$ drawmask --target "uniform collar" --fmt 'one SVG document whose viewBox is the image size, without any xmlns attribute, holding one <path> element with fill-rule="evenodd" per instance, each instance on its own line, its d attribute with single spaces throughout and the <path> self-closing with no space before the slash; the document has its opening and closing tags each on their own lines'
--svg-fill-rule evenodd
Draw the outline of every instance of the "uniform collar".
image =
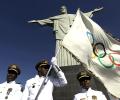
<svg viewBox="0 0 120 100">
<path fill-rule="evenodd" d="M 34 79 L 35 79 L 36 82 L 40 82 L 44 80 L 46 78 L 43 76 L 39 77 L 39 75 L 36 75 Z"/>
<path fill-rule="evenodd" d="M 91 91 L 93 89 L 89 88 L 87 92 Z"/>
<path fill-rule="evenodd" d="M 38 74 L 37 76 L 36 74 L 35 79 L 39 80 L 40 79 L 45 78 L 45 76 L 38 77 L 40 76 Z"/>
<path fill-rule="evenodd" d="M 89 88 L 87 92 L 86 91 L 87 95 L 88 96 L 89 96 L 93 94 L 94 92 L 95 91 L 91 89 L 93 88 Z"/>
<path fill-rule="evenodd" d="M 83 88 L 82 88 L 81 92 L 83 93 L 91 91 L 93 89 L 90 88 L 87 90 Z"/>
<path fill-rule="evenodd" d="M 15 84 L 17 82 L 14 81 L 10 81 L 12 82 L 7 83 L 7 81 L 4 83 L 9 84 Z"/>
</svg>

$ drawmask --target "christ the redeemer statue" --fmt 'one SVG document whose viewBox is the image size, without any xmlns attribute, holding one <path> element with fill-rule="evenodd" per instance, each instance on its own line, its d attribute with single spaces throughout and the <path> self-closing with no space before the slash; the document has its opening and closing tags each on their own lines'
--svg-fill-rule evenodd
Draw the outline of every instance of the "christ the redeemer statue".
<svg viewBox="0 0 120 100">
<path fill-rule="evenodd" d="M 68 15 L 66 6 L 62 6 L 60 10 L 61 14 L 56 16 L 50 17 L 46 19 L 40 20 L 32 20 L 27 22 L 32 23 L 37 23 L 41 25 L 48 26 L 52 27 L 56 38 L 56 51 L 55 49 L 56 53 L 60 47 L 59 53 L 57 55 L 57 61 L 59 62 L 57 62 L 59 66 L 67 66 L 76 65 L 80 65 L 80 62 L 67 50 L 63 47 L 61 45 L 62 41 L 64 37 L 68 32 L 68 31 L 72 25 L 73 22 L 75 17 L 75 14 L 69 14 Z M 85 13 L 84 14 L 91 18 L 92 18 L 93 14 L 96 12 L 101 10 L 102 9 L 104 8 L 97 8 L 99 9 L 95 9 L 92 11 Z"/>
</svg>

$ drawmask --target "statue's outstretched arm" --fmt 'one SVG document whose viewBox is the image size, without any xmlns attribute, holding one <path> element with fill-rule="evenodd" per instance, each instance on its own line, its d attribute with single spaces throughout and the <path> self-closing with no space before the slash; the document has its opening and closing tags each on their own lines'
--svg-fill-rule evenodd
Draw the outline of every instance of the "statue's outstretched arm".
<svg viewBox="0 0 120 100">
<path fill-rule="evenodd" d="M 99 7 L 101 8 L 96 8 L 91 12 L 93 13 L 99 11 L 103 9 L 103 7 Z"/>
<path fill-rule="evenodd" d="M 93 17 L 93 13 L 97 12 L 103 9 L 103 7 L 99 7 L 101 8 L 96 8 L 93 10 L 83 14 L 87 15 L 90 19 L 91 18 Z"/>
<path fill-rule="evenodd" d="M 31 20 L 27 22 L 30 23 L 37 23 L 41 25 L 48 25 L 53 24 L 53 21 L 49 19 L 46 19 L 42 20 Z"/>
</svg>

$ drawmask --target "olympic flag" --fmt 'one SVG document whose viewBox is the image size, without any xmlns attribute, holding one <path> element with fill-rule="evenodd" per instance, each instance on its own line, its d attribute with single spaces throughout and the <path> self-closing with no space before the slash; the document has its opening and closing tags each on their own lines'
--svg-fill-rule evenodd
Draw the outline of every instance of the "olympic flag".
<svg viewBox="0 0 120 100">
<path fill-rule="evenodd" d="M 99 78 L 109 92 L 113 95 L 119 98 L 120 98 L 120 91 L 119 93 L 120 85 L 120 46 L 118 42 L 114 39 L 105 33 L 103 29 L 96 23 L 88 17 L 84 15 L 78 9 L 74 22 L 67 35 L 64 37 L 63 42 L 62 41 L 64 47 L 68 49 L 71 53 L 78 58 L 88 70 L 92 71 L 95 76 Z"/>
</svg>

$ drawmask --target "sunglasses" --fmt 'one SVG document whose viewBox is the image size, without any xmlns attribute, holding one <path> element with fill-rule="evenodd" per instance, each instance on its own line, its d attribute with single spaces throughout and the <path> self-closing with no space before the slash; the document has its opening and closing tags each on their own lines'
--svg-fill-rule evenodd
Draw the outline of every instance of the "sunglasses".
<svg viewBox="0 0 120 100">
<path fill-rule="evenodd" d="M 80 79 L 79 80 L 79 81 L 90 80 L 91 80 L 91 77 L 84 77 Z"/>
</svg>

